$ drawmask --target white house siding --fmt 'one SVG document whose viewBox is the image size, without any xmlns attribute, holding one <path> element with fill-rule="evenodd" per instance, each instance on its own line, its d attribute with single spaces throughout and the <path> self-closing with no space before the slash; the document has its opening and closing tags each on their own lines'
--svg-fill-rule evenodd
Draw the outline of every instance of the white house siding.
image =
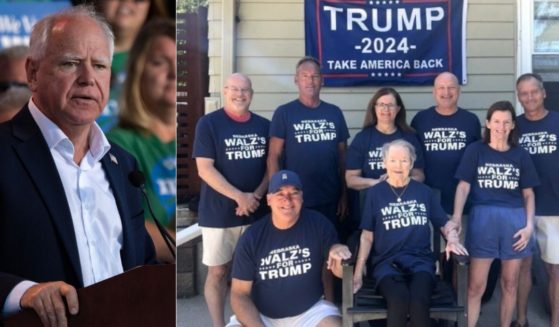
<svg viewBox="0 0 559 327">
<path fill-rule="evenodd" d="M 277 106 L 297 97 L 297 91 L 293 81 L 294 67 L 299 58 L 304 55 L 304 19 L 303 0 L 240 0 L 238 4 L 238 16 L 235 57 L 233 61 L 235 67 L 228 69 L 248 74 L 252 80 L 255 93 L 251 109 L 270 118 Z M 492 103 L 499 100 L 515 101 L 514 86 L 516 71 L 516 49 L 517 35 L 516 0 L 468 0 L 467 24 L 467 60 L 468 84 L 463 86 L 459 104 L 463 107 L 471 110 L 483 118 L 487 107 Z M 207 110 L 219 105 L 222 75 L 231 72 L 223 68 L 222 51 L 222 17 L 233 13 L 223 11 L 223 2 L 235 0 L 212 0 L 209 9 L 209 19 L 210 91 L 214 100 Z M 352 136 L 360 129 L 367 103 L 378 87 L 355 87 L 333 88 L 323 88 L 322 95 L 323 99 L 338 105 L 343 109 Z M 414 87 L 394 86 L 402 95 L 407 109 L 409 122 L 417 111 L 433 105 L 432 87 Z"/>
</svg>

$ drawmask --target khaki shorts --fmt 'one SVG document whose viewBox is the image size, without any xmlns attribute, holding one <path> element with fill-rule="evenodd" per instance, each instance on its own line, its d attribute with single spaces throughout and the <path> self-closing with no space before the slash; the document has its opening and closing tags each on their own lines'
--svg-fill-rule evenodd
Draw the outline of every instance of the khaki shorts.
<svg viewBox="0 0 559 327">
<path fill-rule="evenodd" d="M 208 266 L 218 266 L 226 264 L 232 260 L 235 248 L 240 237 L 249 225 L 227 228 L 219 228 L 201 227 L 202 233 L 203 254 L 202 263 Z"/>
<path fill-rule="evenodd" d="M 330 316 L 340 317 L 341 315 L 337 307 L 329 301 L 324 300 L 320 300 L 306 311 L 297 316 L 275 319 L 270 318 L 260 314 L 260 317 L 266 327 L 281 327 L 304 326 L 315 327 L 324 319 Z M 235 315 L 233 315 L 226 327 L 237 327 L 242 325 L 237 319 Z"/>
<path fill-rule="evenodd" d="M 550 264 L 559 264 L 559 251 L 557 250 L 559 247 L 559 216 L 536 216 L 535 222 L 536 228 L 536 236 L 541 255 L 543 261 Z"/>
</svg>

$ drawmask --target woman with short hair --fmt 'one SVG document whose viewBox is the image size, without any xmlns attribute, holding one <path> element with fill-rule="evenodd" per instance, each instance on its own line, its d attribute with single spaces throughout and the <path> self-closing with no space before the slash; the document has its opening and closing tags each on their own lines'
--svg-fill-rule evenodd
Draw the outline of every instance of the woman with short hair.
<svg viewBox="0 0 559 327">
<path fill-rule="evenodd" d="M 449 221 L 434 192 L 427 186 L 411 178 L 412 167 L 416 158 L 414 146 L 404 140 L 399 139 L 386 144 L 382 148 L 382 156 L 386 171 L 387 178 L 366 191 L 361 223 L 362 232 L 354 275 L 354 293 L 361 288 L 366 262 L 368 275 L 374 279 L 379 293 L 386 298 L 388 312 L 387 327 L 406 327 L 408 314 L 413 326 L 430 326 L 429 310 L 431 294 L 434 286 L 435 268 L 431 246 L 431 223 L 436 231 L 440 229 L 447 241 L 445 250 L 448 257 L 451 252 L 463 255 L 467 254 L 466 250 L 459 242 L 457 227 L 453 222 Z"/>
</svg>

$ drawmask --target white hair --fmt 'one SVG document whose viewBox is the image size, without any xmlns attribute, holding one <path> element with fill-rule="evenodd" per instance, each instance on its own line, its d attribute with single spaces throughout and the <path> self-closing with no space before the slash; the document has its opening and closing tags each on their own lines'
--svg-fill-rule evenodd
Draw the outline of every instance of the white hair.
<svg viewBox="0 0 559 327">
<path fill-rule="evenodd" d="M 33 61 L 38 61 L 44 58 L 49 38 L 54 24 L 58 21 L 65 18 L 89 18 L 96 22 L 105 34 L 109 48 L 111 60 L 114 52 L 114 35 L 109 25 L 104 18 L 98 15 L 97 14 L 92 6 L 88 5 L 78 5 L 67 9 L 60 12 L 49 15 L 40 20 L 34 25 L 31 33 L 30 42 L 29 56 Z"/>
<path fill-rule="evenodd" d="M 394 147 L 400 147 L 406 149 L 408 152 L 413 165 L 413 163 L 417 158 L 417 157 L 414 146 L 410 143 L 407 141 L 403 139 L 397 139 L 395 140 L 384 144 L 382 148 L 381 153 L 383 160 L 383 161 L 387 159 L 386 158 L 390 149 Z"/>
</svg>

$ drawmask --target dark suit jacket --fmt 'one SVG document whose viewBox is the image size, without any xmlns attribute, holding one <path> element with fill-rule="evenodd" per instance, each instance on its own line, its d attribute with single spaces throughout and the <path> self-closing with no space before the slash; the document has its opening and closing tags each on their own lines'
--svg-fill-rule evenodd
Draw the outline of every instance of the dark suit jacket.
<svg viewBox="0 0 559 327">
<path fill-rule="evenodd" d="M 83 282 L 73 224 L 62 183 L 45 139 L 26 106 L 10 121 L 0 125 L 0 315 L 7 295 L 16 284 L 25 279 L 37 282 L 56 281 L 64 281 L 78 288 L 83 286 Z M 111 186 L 122 221 L 123 233 L 123 247 L 121 251 L 121 258 L 124 270 L 148 263 L 156 263 L 153 244 L 144 227 L 144 213 L 142 208 L 140 191 L 132 186 L 128 180 L 128 173 L 136 169 L 136 163 L 132 156 L 116 145 L 111 144 L 111 150 L 102 160 L 102 165 Z M 113 155 L 117 162 L 112 161 L 109 154 Z"/>
</svg>

